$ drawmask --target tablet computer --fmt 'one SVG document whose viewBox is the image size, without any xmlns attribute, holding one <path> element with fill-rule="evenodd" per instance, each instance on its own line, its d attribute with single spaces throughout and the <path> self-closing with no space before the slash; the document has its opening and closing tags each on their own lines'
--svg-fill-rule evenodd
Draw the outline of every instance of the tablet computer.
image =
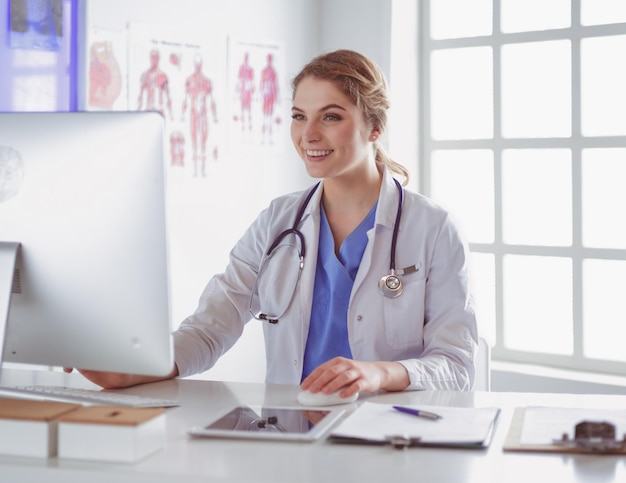
<svg viewBox="0 0 626 483">
<path fill-rule="evenodd" d="M 193 427 L 189 430 L 190 436 L 197 437 L 283 440 L 298 441 L 315 441 L 326 433 L 346 410 L 340 409 L 314 409 L 286 407 L 240 406 L 232 409 L 207 425 Z"/>
</svg>

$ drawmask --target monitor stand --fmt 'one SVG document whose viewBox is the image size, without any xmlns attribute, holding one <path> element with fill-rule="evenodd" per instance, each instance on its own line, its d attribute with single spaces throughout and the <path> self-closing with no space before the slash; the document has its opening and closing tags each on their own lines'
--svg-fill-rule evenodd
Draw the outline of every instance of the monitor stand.
<svg viewBox="0 0 626 483">
<path fill-rule="evenodd" d="M 13 242 L 0 242 L 0 367 L 3 360 L 4 345 L 10 305 L 11 297 L 13 291 L 14 275 L 20 244 Z"/>
</svg>

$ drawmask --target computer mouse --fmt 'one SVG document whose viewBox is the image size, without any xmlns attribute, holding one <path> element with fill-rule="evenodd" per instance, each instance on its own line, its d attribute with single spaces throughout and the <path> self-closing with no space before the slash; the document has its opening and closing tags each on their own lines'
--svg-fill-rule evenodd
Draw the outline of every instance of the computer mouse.
<svg viewBox="0 0 626 483">
<path fill-rule="evenodd" d="M 297 396 L 297 401 L 304 406 L 326 406 L 352 403 L 357 400 L 359 393 L 357 393 L 352 396 L 345 398 L 343 398 L 338 395 L 340 390 L 330 394 L 326 394 L 321 392 L 313 393 L 308 390 L 301 390 Z"/>
</svg>

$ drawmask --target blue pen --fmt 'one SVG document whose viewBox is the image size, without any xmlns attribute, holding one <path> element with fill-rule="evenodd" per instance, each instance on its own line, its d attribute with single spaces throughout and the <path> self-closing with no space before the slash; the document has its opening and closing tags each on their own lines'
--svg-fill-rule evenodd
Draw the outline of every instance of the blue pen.
<svg viewBox="0 0 626 483">
<path fill-rule="evenodd" d="M 415 416 L 429 419 L 433 420 L 437 420 L 443 417 L 439 415 L 428 411 L 426 411 L 400 406 L 391 406 L 396 410 L 408 414 Z"/>
</svg>

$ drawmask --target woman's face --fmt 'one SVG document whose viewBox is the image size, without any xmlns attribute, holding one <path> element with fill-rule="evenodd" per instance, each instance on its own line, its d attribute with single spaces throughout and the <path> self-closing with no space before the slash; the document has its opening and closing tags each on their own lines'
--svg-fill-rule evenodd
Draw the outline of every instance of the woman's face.
<svg viewBox="0 0 626 483">
<path fill-rule="evenodd" d="M 378 132 L 366 123 L 360 110 L 333 82 L 306 76 L 298 85 L 293 99 L 291 133 L 292 140 L 297 151 L 304 161 L 308 174 L 315 178 L 332 178 L 348 176 L 355 176 L 375 160 L 372 145 L 372 136 Z"/>
</svg>

